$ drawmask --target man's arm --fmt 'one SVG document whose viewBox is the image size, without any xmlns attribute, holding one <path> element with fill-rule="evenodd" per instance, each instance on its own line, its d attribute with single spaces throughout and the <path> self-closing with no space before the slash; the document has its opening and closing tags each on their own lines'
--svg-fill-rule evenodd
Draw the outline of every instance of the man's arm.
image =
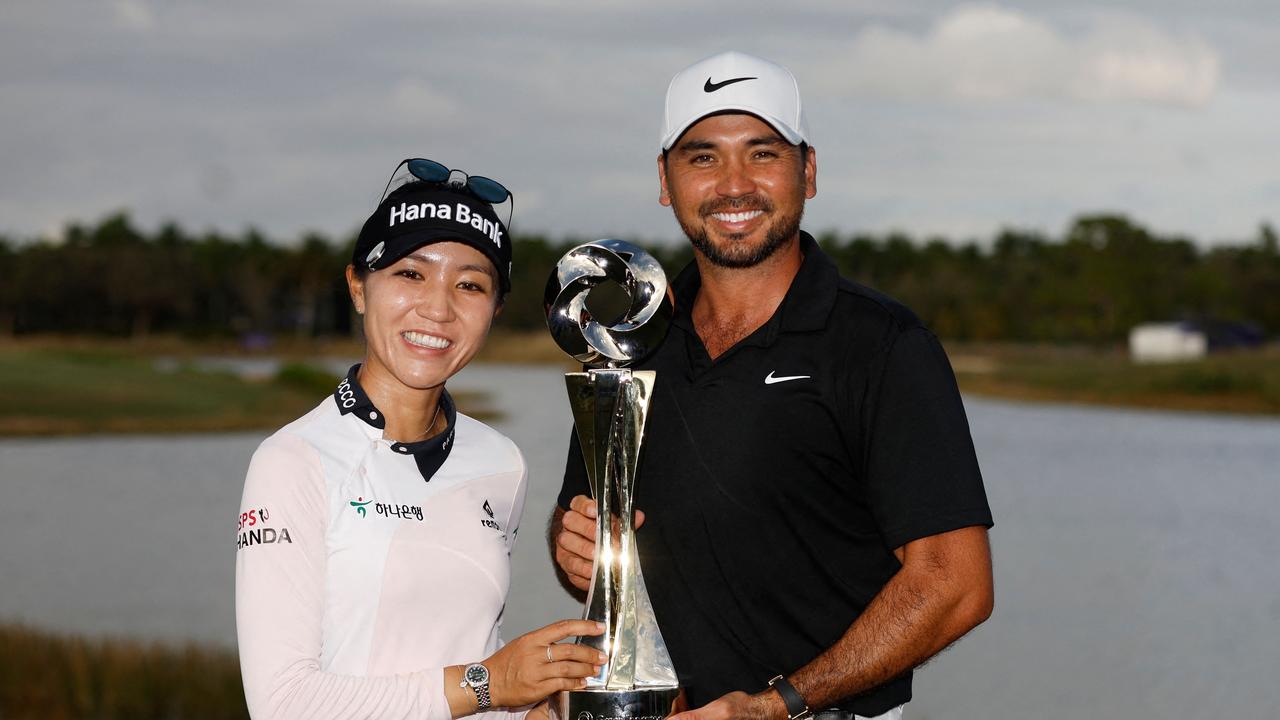
<svg viewBox="0 0 1280 720">
<path fill-rule="evenodd" d="M 882 684 L 926 661 L 990 616 L 994 601 L 990 553 L 986 528 L 975 525 L 912 541 L 894 551 L 903 565 L 836 644 L 787 678 L 811 708 L 817 709 Z M 730 693 L 701 708 L 676 716 L 684 720 L 707 720 L 727 717 L 784 719 L 788 715 L 779 694 L 771 688 L 753 695 L 739 692 Z"/>
</svg>

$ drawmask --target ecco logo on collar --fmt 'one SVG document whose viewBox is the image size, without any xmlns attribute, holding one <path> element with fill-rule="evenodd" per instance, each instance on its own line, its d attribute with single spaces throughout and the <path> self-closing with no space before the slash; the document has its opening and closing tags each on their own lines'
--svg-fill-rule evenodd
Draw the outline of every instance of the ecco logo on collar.
<svg viewBox="0 0 1280 720">
<path fill-rule="evenodd" d="M 339 400 L 344 408 L 349 409 L 356 404 L 356 400 L 348 378 L 344 378 L 338 386 L 338 394 Z"/>
</svg>

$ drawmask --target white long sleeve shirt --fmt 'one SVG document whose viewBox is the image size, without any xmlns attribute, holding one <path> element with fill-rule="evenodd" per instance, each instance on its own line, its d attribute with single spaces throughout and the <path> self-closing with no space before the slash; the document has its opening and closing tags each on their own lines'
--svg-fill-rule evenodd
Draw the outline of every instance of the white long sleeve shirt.
<svg viewBox="0 0 1280 720">
<path fill-rule="evenodd" d="M 525 498 L 526 464 L 513 442 L 480 422 L 457 413 L 445 393 L 448 431 L 427 441 L 406 445 L 382 439 L 382 417 L 355 381 L 357 365 L 331 398 L 264 441 L 253 456 L 246 479 L 237 531 L 236 604 L 238 639 L 245 693 L 251 716 L 257 719 L 449 718 L 450 713 L 443 689 L 443 667 L 483 660 L 500 646 L 498 628 L 509 584 L 509 556 Z"/>
</svg>

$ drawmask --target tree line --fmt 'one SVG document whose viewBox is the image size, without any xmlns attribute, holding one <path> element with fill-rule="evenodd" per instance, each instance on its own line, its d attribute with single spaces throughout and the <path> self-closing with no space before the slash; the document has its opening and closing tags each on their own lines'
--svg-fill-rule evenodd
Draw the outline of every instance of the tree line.
<svg viewBox="0 0 1280 720">
<path fill-rule="evenodd" d="M 823 233 L 817 238 L 846 276 L 905 302 L 942 337 L 959 340 L 1106 344 L 1123 339 L 1133 325 L 1146 321 L 1204 319 L 1250 324 L 1269 337 L 1280 332 L 1280 249 L 1275 231 L 1264 223 L 1253 240 L 1204 248 L 1183 236 L 1162 236 L 1121 215 L 1088 215 L 1075 219 L 1061 237 L 1008 228 L 987 242 L 952 243 L 940 238 L 917 239 L 898 232 L 884 235 Z M 137 338 L 160 332 L 196 338 L 295 336 L 301 338 L 350 335 L 355 329 L 343 275 L 355 239 L 308 234 L 291 243 L 271 242 L 253 229 L 234 237 L 214 232 L 195 236 L 170 223 L 149 234 L 139 230 L 123 212 L 91 225 L 71 225 L 59 242 L 0 237 L 0 337 L 60 332 Z M 580 240 L 516 237 L 513 288 L 499 325 L 519 329 L 543 328 L 542 293 L 553 263 Z M 673 276 L 693 257 L 687 243 L 643 243 Z"/>
</svg>

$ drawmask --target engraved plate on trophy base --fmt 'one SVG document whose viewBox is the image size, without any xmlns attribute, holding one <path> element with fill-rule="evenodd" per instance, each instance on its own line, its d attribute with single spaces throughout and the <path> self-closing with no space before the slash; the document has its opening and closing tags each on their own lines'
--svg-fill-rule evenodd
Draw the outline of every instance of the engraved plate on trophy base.
<svg viewBox="0 0 1280 720">
<path fill-rule="evenodd" d="M 627 691 L 582 690 L 560 691 L 553 696 L 550 706 L 552 717 L 556 720 L 660 720 L 672 714 L 674 704 L 680 692 L 679 688 L 641 688 Z"/>
</svg>

